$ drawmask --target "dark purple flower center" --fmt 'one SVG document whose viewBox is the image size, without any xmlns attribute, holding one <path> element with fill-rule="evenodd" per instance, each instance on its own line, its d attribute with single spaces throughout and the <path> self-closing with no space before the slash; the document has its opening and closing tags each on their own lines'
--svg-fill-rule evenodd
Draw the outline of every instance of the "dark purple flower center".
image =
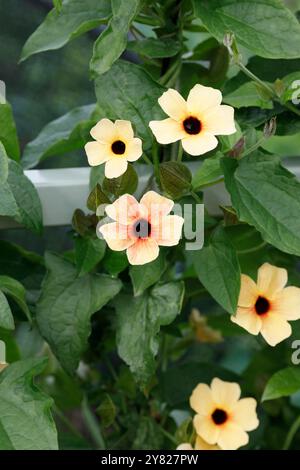
<svg viewBox="0 0 300 470">
<path fill-rule="evenodd" d="M 119 140 L 118 140 L 114 142 L 113 143 L 111 147 L 111 148 L 114 154 L 120 155 L 124 154 L 126 147 L 125 143 L 123 141 Z"/>
<path fill-rule="evenodd" d="M 264 297 L 259 296 L 256 301 L 255 306 L 255 310 L 258 315 L 262 315 L 267 313 L 270 307 L 270 304 L 268 300 Z"/>
<path fill-rule="evenodd" d="M 225 423 L 228 417 L 227 413 L 223 410 L 218 408 L 212 413 L 212 419 L 216 425 L 221 425 Z"/>
<path fill-rule="evenodd" d="M 195 135 L 200 133 L 202 127 L 201 123 L 198 118 L 190 116 L 183 121 L 183 125 L 184 129 L 188 134 Z"/>
<path fill-rule="evenodd" d="M 137 238 L 146 238 L 150 236 L 151 232 L 151 224 L 147 221 L 149 220 L 141 219 L 134 224 L 133 230 L 134 234 Z"/>
</svg>

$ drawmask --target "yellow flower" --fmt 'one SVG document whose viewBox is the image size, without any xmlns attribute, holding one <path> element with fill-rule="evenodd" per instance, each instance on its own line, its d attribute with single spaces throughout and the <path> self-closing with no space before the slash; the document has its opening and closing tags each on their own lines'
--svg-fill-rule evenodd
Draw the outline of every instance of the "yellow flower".
<svg viewBox="0 0 300 470">
<path fill-rule="evenodd" d="M 90 131 L 91 136 L 96 140 L 85 144 L 85 149 L 90 166 L 96 166 L 105 163 L 105 176 L 108 178 L 117 178 L 127 171 L 128 162 L 133 162 L 139 159 L 142 154 L 142 140 L 134 137 L 132 126 L 130 121 L 122 120 L 116 120 L 115 123 L 105 118 L 99 121 Z"/>
<path fill-rule="evenodd" d="M 190 450 L 221 450 L 219 446 L 217 445 L 213 445 L 209 444 L 203 440 L 200 436 L 197 436 L 196 439 L 194 448 L 190 443 L 184 443 L 180 444 L 177 448 L 177 450 L 189 451 Z"/>
<path fill-rule="evenodd" d="M 181 140 L 183 148 L 188 154 L 195 155 L 200 155 L 212 150 L 218 145 L 218 141 L 215 136 L 218 135 L 229 135 L 236 132 L 234 120 L 234 109 L 226 105 L 221 105 L 222 99 L 222 95 L 220 91 L 216 89 L 197 84 L 190 90 L 187 101 L 174 89 L 170 89 L 161 96 L 158 101 L 161 107 L 170 118 L 159 121 L 151 121 L 149 125 L 158 142 L 162 144 L 168 144 Z"/>
<path fill-rule="evenodd" d="M 247 444 L 249 440 L 248 435 L 246 431 L 251 431 L 258 427 L 259 423 L 256 413 L 256 400 L 252 398 L 246 398 L 240 399 L 240 386 L 236 383 L 225 382 L 217 378 L 213 378 L 210 388 L 207 384 L 199 384 L 194 390 L 190 398 L 190 402 L 191 408 L 197 412 L 194 418 L 194 426 L 197 433 L 204 441 L 211 445 L 217 445 L 223 450 L 235 450 Z"/>
<path fill-rule="evenodd" d="M 300 319 L 300 288 L 290 286 L 285 288 L 288 278 L 287 271 L 283 268 L 279 268 L 268 263 L 264 263 L 259 269 L 256 283 L 247 275 L 242 274 L 241 279 L 241 287 L 236 315 L 231 317 L 232 321 L 245 329 L 253 335 L 261 334 L 269 345 L 274 346 L 291 335 L 292 330 L 288 321 Z"/>
<path fill-rule="evenodd" d="M 164 197 L 153 191 L 148 191 L 141 199 L 139 204 L 134 197 L 128 194 L 123 195 L 112 204 L 108 205 L 105 209 L 108 216 L 116 222 L 102 225 L 99 229 L 110 248 L 115 251 L 119 251 L 126 250 L 129 263 L 133 265 L 142 265 L 152 261 L 158 257 L 159 253 L 159 246 L 173 246 L 178 244 L 181 234 L 184 219 L 177 215 L 169 215 L 174 204 L 172 200 Z"/>
</svg>

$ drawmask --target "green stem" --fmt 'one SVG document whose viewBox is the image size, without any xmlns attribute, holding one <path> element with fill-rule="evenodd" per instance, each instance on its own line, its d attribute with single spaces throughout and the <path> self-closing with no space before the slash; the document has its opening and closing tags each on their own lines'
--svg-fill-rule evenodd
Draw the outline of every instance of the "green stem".
<svg viewBox="0 0 300 470">
<path fill-rule="evenodd" d="M 159 82 L 163 86 L 167 84 L 171 77 L 173 76 L 177 69 L 178 68 L 180 67 L 180 61 L 178 60 L 176 60 L 165 73 L 165 74 L 160 77 Z"/>
<path fill-rule="evenodd" d="M 282 104 L 280 100 L 277 96 L 273 88 L 261 80 L 254 74 L 243 64 L 239 61 L 237 61 L 236 64 L 240 69 L 246 75 L 252 80 L 258 84 L 268 93 L 269 93 L 273 100 L 281 104 L 296 115 L 300 116 L 300 110 L 293 105 L 294 104 L 287 102 Z"/>
<path fill-rule="evenodd" d="M 224 182 L 224 177 L 220 177 L 220 178 L 212 182 L 205 184 L 202 185 L 197 188 L 197 190 L 201 191 L 206 188 L 211 187 L 218 184 L 222 182 Z"/>
<path fill-rule="evenodd" d="M 154 172 L 156 180 L 158 185 L 161 186 L 160 180 L 159 167 L 159 161 L 158 146 L 156 142 L 153 143 L 152 154 L 153 158 Z"/>
<path fill-rule="evenodd" d="M 82 436 L 73 425 L 71 422 L 64 414 L 55 404 L 53 407 L 54 414 L 55 413 L 60 420 L 69 430 L 75 436 L 81 439 L 83 438 Z"/>
<path fill-rule="evenodd" d="M 241 157 L 242 157 L 242 158 L 251 153 L 255 150 L 260 147 L 261 144 L 265 141 L 265 137 L 261 137 L 254 145 L 249 148 L 243 153 Z"/>
<path fill-rule="evenodd" d="M 174 436 L 173 436 L 167 431 L 163 428 L 161 428 L 161 432 L 165 435 L 166 438 L 170 440 L 173 444 L 177 446 L 178 444 L 178 443 Z"/>
<path fill-rule="evenodd" d="M 180 162 L 182 161 L 183 152 L 183 148 L 180 140 L 178 150 L 177 161 Z"/>
<path fill-rule="evenodd" d="M 286 439 L 284 443 L 283 450 L 288 450 L 296 434 L 300 427 L 300 416 L 298 416 L 298 417 L 294 422 L 291 427 L 287 435 Z"/>
<path fill-rule="evenodd" d="M 197 203 L 202 204 L 203 201 L 201 199 L 194 191 L 190 191 L 191 196 L 192 196 Z"/>
<path fill-rule="evenodd" d="M 143 153 L 142 157 L 145 162 L 149 165 L 152 165 L 152 163 L 150 159 L 149 159 L 145 153 Z"/>
<path fill-rule="evenodd" d="M 83 398 L 82 407 L 82 415 L 85 421 L 87 427 L 94 442 L 99 450 L 105 450 L 106 446 L 101 432 L 100 425 L 93 414 L 89 406 L 88 401 L 86 397 Z"/>
</svg>

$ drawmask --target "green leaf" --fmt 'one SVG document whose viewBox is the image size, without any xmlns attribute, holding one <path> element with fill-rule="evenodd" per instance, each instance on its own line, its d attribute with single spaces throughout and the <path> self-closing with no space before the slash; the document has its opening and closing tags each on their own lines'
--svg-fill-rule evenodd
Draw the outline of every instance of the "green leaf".
<svg viewBox="0 0 300 470">
<path fill-rule="evenodd" d="M 106 250 L 106 253 L 102 263 L 104 268 L 110 275 L 115 276 L 122 272 L 127 268 L 129 263 L 127 258 L 126 251 L 123 251 L 119 252 L 110 250 Z"/>
<path fill-rule="evenodd" d="M 201 189 L 201 187 L 205 186 L 217 180 L 221 177 L 223 173 L 220 164 L 220 159 L 222 156 L 222 154 L 218 152 L 215 157 L 208 158 L 204 160 L 204 161 L 199 168 L 194 174 L 192 180 L 192 186 L 194 191 L 197 191 Z"/>
<path fill-rule="evenodd" d="M 230 32 L 234 33 L 238 43 L 262 57 L 277 59 L 282 58 L 287 59 L 300 57 L 300 26 L 295 16 L 286 8 L 280 0 L 241 0 L 193 0 L 195 13 L 202 21 L 210 33 L 220 41 L 222 41 L 226 33 Z"/>
<path fill-rule="evenodd" d="M 29 179 L 25 176 L 21 167 L 14 160 L 8 160 L 8 177 L 6 182 L 0 184 L 0 215 L 5 216 L 10 216 L 18 222 L 28 228 L 38 233 L 41 233 L 43 225 L 42 224 L 42 208 L 38 194 L 34 186 Z"/>
<path fill-rule="evenodd" d="M 156 421 L 153 417 L 149 416 L 141 416 L 137 424 L 136 436 L 132 444 L 132 449 L 137 450 L 154 450 L 163 448 L 164 438 L 162 428 Z"/>
<path fill-rule="evenodd" d="M 88 139 L 90 130 L 94 123 L 91 116 L 96 106 L 92 104 L 76 108 L 64 115 L 47 124 L 42 130 L 36 138 L 25 147 L 22 159 L 22 164 L 25 169 L 31 168 L 35 166 L 40 162 L 48 157 L 63 154 L 83 147 Z"/>
<path fill-rule="evenodd" d="M 259 107 L 265 109 L 272 109 L 273 105 L 272 101 L 270 97 L 263 96 L 260 92 L 255 82 L 247 82 L 232 92 L 228 94 L 223 97 L 223 101 L 228 104 L 236 108 L 247 107 Z"/>
<path fill-rule="evenodd" d="M 187 166 L 182 163 L 178 162 L 166 162 L 160 164 L 159 169 L 161 185 L 166 194 L 172 198 L 172 199 L 176 199 L 181 197 L 187 193 L 191 187 L 192 175 L 190 171 Z"/>
<path fill-rule="evenodd" d="M 109 198 L 106 195 L 102 190 L 101 186 L 97 183 L 96 185 L 91 192 L 88 197 L 87 202 L 87 208 L 92 211 L 96 213 L 98 207 L 103 204 L 109 204 L 110 202 Z"/>
<path fill-rule="evenodd" d="M 0 140 L 3 144 L 5 148 L 7 155 L 12 159 L 18 161 L 20 158 L 20 151 L 18 137 L 11 106 L 7 103 L 0 103 Z"/>
<path fill-rule="evenodd" d="M 148 124 L 151 120 L 160 119 L 163 115 L 157 101 L 164 91 L 164 88 L 154 81 L 148 73 L 141 67 L 132 63 L 119 60 L 112 67 L 109 71 L 97 78 L 95 82 L 96 94 L 99 106 L 107 115 L 110 119 L 121 119 L 130 120 L 135 126 L 138 135 L 143 141 L 143 146 L 146 151 L 152 146 L 153 136 Z"/>
<path fill-rule="evenodd" d="M 300 255 L 300 184 L 294 175 L 281 166 L 280 161 L 277 157 L 256 152 L 238 161 L 224 157 L 221 162 L 225 178 L 225 185 L 231 196 L 232 204 L 236 211 L 240 220 L 254 226 L 261 234 L 265 240 L 286 253 Z"/>
<path fill-rule="evenodd" d="M 57 49 L 62 47 L 71 40 L 98 26 L 109 18 L 111 14 L 110 0 L 65 0 L 60 11 L 54 8 L 46 17 L 44 21 L 30 37 L 25 44 L 22 51 L 21 60 L 25 60 L 32 55 L 44 51 Z"/>
<path fill-rule="evenodd" d="M 108 192 L 118 197 L 124 194 L 132 194 L 136 191 L 138 184 L 138 176 L 133 166 L 129 164 L 127 168 L 126 172 L 117 178 L 113 178 L 109 179 L 105 177 L 103 181 L 103 189 Z"/>
<path fill-rule="evenodd" d="M 98 223 L 98 219 L 96 215 L 94 214 L 87 214 L 87 215 L 80 209 L 76 209 L 74 212 L 72 219 L 72 225 L 75 231 L 81 235 L 83 237 L 91 237 L 95 235 L 97 223 Z"/>
<path fill-rule="evenodd" d="M 140 40 L 130 41 L 127 45 L 127 49 L 135 52 L 143 56 L 151 58 L 159 58 L 172 57 L 176 55 L 180 51 L 181 47 L 179 41 L 173 38 L 169 38 L 148 38 Z"/>
<path fill-rule="evenodd" d="M 82 353 L 86 350 L 88 340 L 91 330 L 90 319 L 93 314 L 100 309 L 120 291 L 122 282 L 104 275 L 88 275 L 78 278 L 76 266 L 53 254 L 46 253 L 46 264 L 48 272 L 43 283 L 41 296 L 37 305 L 37 322 L 42 335 L 49 344 L 53 352 L 67 372 L 73 373 L 78 365 Z"/>
<path fill-rule="evenodd" d="M 5 183 L 8 177 L 8 158 L 4 147 L 2 143 L 0 141 L 0 185 L 3 183 Z"/>
<path fill-rule="evenodd" d="M 7 276 L 0 276 L 0 289 L 7 295 L 13 298 L 13 299 L 18 305 L 24 313 L 29 321 L 31 321 L 31 314 L 26 302 L 26 291 L 22 284 L 14 278 Z"/>
<path fill-rule="evenodd" d="M 282 397 L 289 396 L 296 392 L 300 390 L 300 372 L 299 368 L 293 367 L 288 367 L 275 373 L 268 381 L 263 393 L 262 401 L 273 400 Z"/>
<path fill-rule="evenodd" d="M 36 359 L 30 359 L 16 362 L 10 365 L 0 373 L 0 450 L 58 450 L 57 434 L 52 416 L 50 410 L 53 403 L 52 399 L 39 390 L 33 382 L 33 377 L 40 374 L 44 369 L 47 362 L 46 358 L 40 358 Z"/>
<path fill-rule="evenodd" d="M 13 316 L 10 307 L 6 298 L 2 291 L 0 289 L 0 328 L 2 328 L 8 330 L 12 330 L 15 328 Z"/>
<path fill-rule="evenodd" d="M 240 288 L 240 280 L 241 276 L 239 264 L 236 252 L 233 247 L 228 236 L 226 234 L 224 229 L 220 228 L 213 233 L 208 245 L 203 248 L 199 251 L 195 253 L 194 265 L 198 276 L 201 282 L 216 301 L 227 311 L 232 314 L 236 313 L 237 304 Z"/>
<path fill-rule="evenodd" d="M 90 69 L 93 76 L 100 75 L 108 71 L 114 62 L 119 58 L 126 48 L 128 32 L 132 22 L 139 11 L 141 2 L 140 0 L 126 0 L 126 2 L 119 0 L 111 0 L 113 15 L 107 27 L 100 35 L 94 44 L 93 55 L 90 64 Z"/>
<path fill-rule="evenodd" d="M 78 272 L 79 276 L 83 275 L 91 271 L 101 260 L 104 257 L 106 245 L 105 241 L 100 239 L 84 238 L 79 237 L 75 239 L 75 255 Z"/>
<path fill-rule="evenodd" d="M 281 96 L 280 97 L 282 101 L 284 103 L 290 100 L 296 99 L 299 103 L 300 93 L 300 72 L 295 72 L 290 74 L 289 74 L 282 79 L 283 92 Z"/>
<path fill-rule="evenodd" d="M 101 421 L 101 425 L 105 428 L 110 427 L 114 422 L 117 414 L 117 410 L 115 405 L 111 398 L 107 393 L 97 409 L 97 413 L 100 417 Z"/>
<path fill-rule="evenodd" d="M 158 336 L 161 326 L 170 324 L 181 311 L 184 289 L 184 284 L 180 282 L 172 282 L 162 285 L 157 285 L 148 293 L 135 297 L 124 295 L 120 295 L 115 301 L 117 316 L 117 340 L 118 352 L 120 356 L 129 366 L 137 381 L 145 385 L 150 379 L 155 370 L 155 356 L 157 355 L 159 344 L 159 340 Z"/>
<path fill-rule="evenodd" d="M 157 282 L 158 282 L 166 268 L 167 265 L 165 256 L 161 252 L 159 257 L 155 260 L 142 266 L 131 266 L 129 270 L 129 274 L 131 278 L 133 286 L 134 294 L 136 296 L 141 295 L 146 289 L 150 287 Z"/>
</svg>

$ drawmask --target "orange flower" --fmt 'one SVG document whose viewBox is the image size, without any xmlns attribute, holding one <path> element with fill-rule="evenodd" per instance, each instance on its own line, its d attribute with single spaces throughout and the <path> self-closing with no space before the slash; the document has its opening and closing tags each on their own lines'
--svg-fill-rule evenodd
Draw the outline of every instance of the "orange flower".
<svg viewBox="0 0 300 470">
<path fill-rule="evenodd" d="M 256 413 L 256 400 L 252 398 L 246 398 L 240 399 L 240 386 L 236 383 L 225 382 L 217 378 L 213 378 L 210 388 L 207 384 L 199 384 L 194 390 L 190 398 L 190 402 L 191 408 L 197 412 L 194 418 L 194 425 L 197 435 L 201 437 L 207 444 L 219 446 L 222 450 L 235 450 L 247 444 L 249 439 L 246 431 L 251 431 L 257 428 L 259 424 Z"/>
<path fill-rule="evenodd" d="M 144 195 L 139 204 L 133 196 L 126 194 L 117 199 L 114 203 L 106 206 L 106 214 L 116 222 L 102 225 L 99 229 L 110 248 L 115 251 L 119 251 L 126 250 L 129 263 L 133 265 L 142 265 L 157 259 L 159 252 L 159 246 L 171 246 L 179 244 L 184 219 L 176 215 L 168 215 L 172 209 L 174 202 L 164 197 L 153 191 L 149 191 Z"/>
<path fill-rule="evenodd" d="M 132 126 L 130 121 L 122 120 L 116 120 L 115 123 L 105 118 L 99 121 L 90 131 L 91 135 L 95 140 L 86 144 L 85 149 L 90 166 L 96 166 L 105 163 L 105 176 L 108 178 L 117 178 L 127 171 L 128 162 L 133 162 L 140 158 L 142 154 L 142 141 L 138 138 L 134 138 Z"/>
<path fill-rule="evenodd" d="M 288 321 L 300 319 L 300 288 L 290 286 L 285 288 L 288 278 L 286 269 L 273 266 L 269 263 L 265 263 L 259 268 L 257 282 L 255 283 L 249 276 L 242 274 L 241 279 L 241 288 L 238 303 L 238 308 L 235 316 L 231 316 L 231 320 L 255 336 L 261 333 L 264 338 L 269 345 L 274 346 L 291 335 L 292 331 Z"/>
</svg>

